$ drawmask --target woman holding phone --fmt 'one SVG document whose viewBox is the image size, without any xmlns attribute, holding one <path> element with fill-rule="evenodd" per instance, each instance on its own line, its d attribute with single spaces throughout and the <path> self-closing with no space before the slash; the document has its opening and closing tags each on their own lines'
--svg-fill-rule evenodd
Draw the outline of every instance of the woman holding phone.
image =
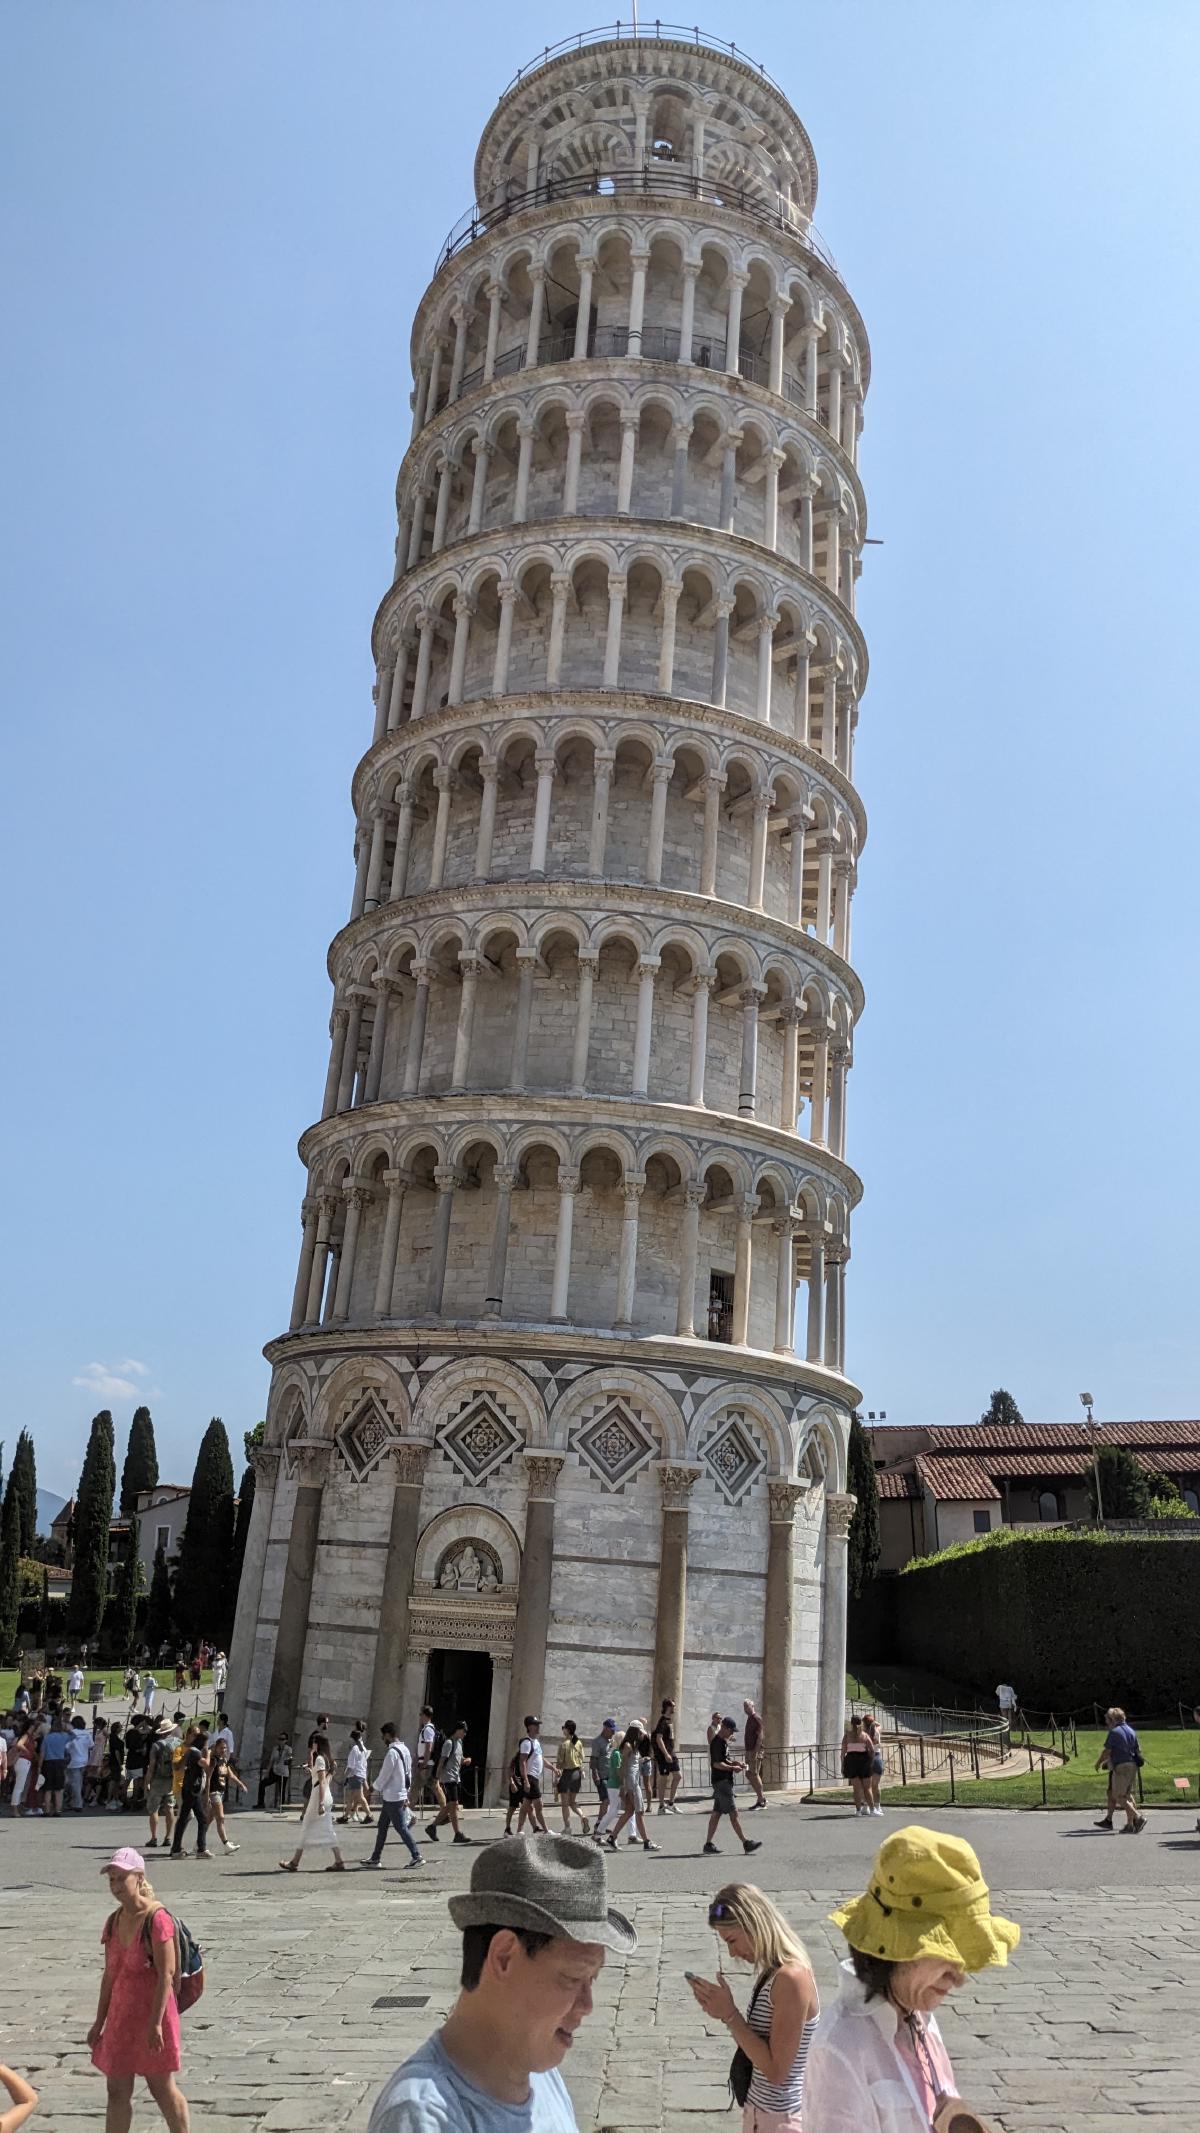
<svg viewBox="0 0 1200 2133">
<path fill-rule="evenodd" d="M 781 1912 L 755 1885 L 734 1883 L 719 1889 L 709 1906 L 708 1923 L 731 1958 L 753 1965 L 754 1981 L 746 2014 L 740 2012 L 724 1975 L 713 1981 L 686 1974 L 693 1993 L 705 2014 L 728 2026 L 737 2047 L 729 2075 L 735 2101 L 741 2104 L 743 2133 L 802 2133 L 802 2091 L 807 2060 L 820 2011 L 816 1984 L 805 1948 Z"/>
</svg>

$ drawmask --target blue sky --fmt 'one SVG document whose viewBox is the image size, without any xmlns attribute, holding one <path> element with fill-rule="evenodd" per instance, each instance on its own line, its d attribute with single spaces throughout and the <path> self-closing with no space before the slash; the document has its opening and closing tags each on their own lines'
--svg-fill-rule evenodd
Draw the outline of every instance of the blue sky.
<svg viewBox="0 0 1200 2133">
<path fill-rule="evenodd" d="M 351 770 L 370 733 L 369 620 L 390 573 L 393 480 L 408 430 L 407 328 L 444 232 L 469 202 L 476 135 L 514 67 L 585 18 L 548 4 L 422 10 L 381 1 L 11 1 L 0 15 L 0 270 L 9 307 L 0 408 L 7 502 L 0 567 L 6 964 L 3 1437 L 31 1426 L 45 1484 L 72 1487 L 93 1409 L 151 1401 L 167 1479 L 185 1479 L 211 1412 L 240 1433 L 264 1408 L 262 1342 L 286 1323 L 298 1241 L 297 1134 L 318 1108 L 326 1058 L 326 942 L 349 908 Z M 876 365 L 862 453 L 874 533 L 859 607 L 874 658 L 856 762 L 872 825 L 855 910 L 855 955 L 869 991 L 851 1087 L 850 1154 L 866 1178 L 848 1290 L 849 1363 L 869 1405 L 900 1421 L 971 1419 L 1004 1382 L 1032 1420 L 1071 1415 L 1086 1384 L 1105 1418 L 1197 1413 L 1194 858 L 1197 754 L 1193 638 L 1197 469 L 1194 106 L 1200 14 L 1190 3 L 740 5 L 706 24 L 766 61 L 813 135 L 822 175 L 817 218 L 867 319 Z"/>
</svg>

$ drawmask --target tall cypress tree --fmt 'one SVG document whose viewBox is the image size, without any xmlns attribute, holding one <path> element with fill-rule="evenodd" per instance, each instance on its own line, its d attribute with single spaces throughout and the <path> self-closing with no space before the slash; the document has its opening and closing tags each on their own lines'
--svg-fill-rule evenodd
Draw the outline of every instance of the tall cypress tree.
<svg viewBox="0 0 1200 2133">
<path fill-rule="evenodd" d="M 980 1417 L 981 1424 L 1008 1428 L 1017 1425 L 1024 1426 L 1024 1418 L 1013 1396 L 1004 1387 L 993 1391 L 988 1407 Z"/>
<path fill-rule="evenodd" d="M 254 1499 L 256 1479 L 253 1463 L 246 1465 L 242 1475 L 237 1499 L 230 1576 L 230 1586 L 235 1599 L 239 1586 Z"/>
<path fill-rule="evenodd" d="M 160 1545 L 155 1549 L 144 1636 L 152 1654 L 152 1662 L 156 1660 L 160 1644 L 171 1642 L 173 1637 L 173 1610 L 171 1582 L 164 1549 Z"/>
<path fill-rule="evenodd" d="M 851 1418 L 848 1454 L 848 1488 L 857 1498 L 848 1536 L 847 1574 L 850 1592 L 858 1598 L 875 1574 L 881 1550 L 877 1484 L 869 1436 L 857 1416 Z"/>
<path fill-rule="evenodd" d="M 233 1473 L 227 1435 L 221 1418 L 213 1418 L 204 1435 L 194 1471 L 186 1521 L 180 1545 L 174 1590 L 175 1619 L 180 1634 L 194 1642 L 206 1636 L 217 1642 L 227 1641 L 233 1606 L 230 1575 L 234 1525 Z"/>
<path fill-rule="evenodd" d="M 123 1665 L 132 1657 L 135 1640 L 138 1602 L 145 1589 L 144 1573 L 137 1543 L 136 1528 L 131 1530 L 125 1541 L 109 1616 L 112 1654 Z"/>
<path fill-rule="evenodd" d="M 136 1409 L 131 1422 L 127 1451 L 122 1473 L 120 1497 L 120 1512 L 123 1517 L 134 1517 L 138 1492 L 156 1487 L 159 1479 L 159 1472 L 153 1424 L 148 1407 L 141 1406 Z"/>
<path fill-rule="evenodd" d="M 74 1642 L 94 1641 L 100 1631 L 107 1593 L 107 1573 L 115 1475 L 114 1431 L 111 1413 L 103 1409 L 93 1420 L 77 1493 L 73 1525 L 74 1558 L 67 1631 Z"/>
<path fill-rule="evenodd" d="M 11 1471 L 0 1518 L 0 1663 L 7 1664 L 15 1646 L 19 1599 L 20 1520 L 19 1500 Z"/>
<path fill-rule="evenodd" d="M 19 1505 L 21 1554 L 26 1557 L 33 1557 L 37 1536 L 37 1490 L 34 1446 L 31 1434 L 23 1429 L 18 1438 L 9 1482 L 16 1487 Z"/>
</svg>

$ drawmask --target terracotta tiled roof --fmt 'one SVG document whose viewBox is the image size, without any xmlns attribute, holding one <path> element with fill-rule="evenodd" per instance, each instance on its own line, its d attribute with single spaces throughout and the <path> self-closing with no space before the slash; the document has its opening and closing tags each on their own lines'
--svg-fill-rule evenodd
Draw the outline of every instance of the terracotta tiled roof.
<svg viewBox="0 0 1200 2133">
<path fill-rule="evenodd" d="M 983 1423 L 959 1426 L 932 1426 L 928 1431 L 931 1449 L 940 1452 L 967 1452 L 973 1454 L 995 1450 L 1018 1450 L 1041 1451 L 1055 1444 L 1067 1448 L 1089 1447 L 1090 1439 L 1085 1421 L 1037 1424 L 1023 1423 L 1006 1427 Z M 1141 1446 L 1196 1446 L 1200 1451 L 1200 1420 L 1173 1422 L 1146 1421 L 1096 1424 L 1100 1442 L 1122 1444 L 1135 1449 Z"/>
<path fill-rule="evenodd" d="M 906 1500 L 920 1497 L 921 1492 L 915 1473 L 908 1469 L 885 1469 L 876 1471 L 877 1493 L 882 1500 Z"/>
<path fill-rule="evenodd" d="M 1000 1501 L 1000 1495 L 982 1461 L 960 1457 L 948 1459 L 917 1453 L 914 1462 L 917 1472 L 933 1496 L 940 1501 L 968 1501 L 985 1502 Z"/>
</svg>

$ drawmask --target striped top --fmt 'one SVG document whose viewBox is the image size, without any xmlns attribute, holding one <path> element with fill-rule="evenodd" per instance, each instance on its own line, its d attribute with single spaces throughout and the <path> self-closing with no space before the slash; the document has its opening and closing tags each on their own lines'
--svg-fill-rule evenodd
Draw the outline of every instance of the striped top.
<svg viewBox="0 0 1200 2133">
<path fill-rule="evenodd" d="M 820 2013 L 819 2004 L 804 2025 L 795 2058 L 783 2083 L 774 2083 L 756 2068 L 753 2073 L 747 2101 L 765 2112 L 798 2115 L 801 2110 L 804 2075 L 808 2054 Z M 771 2026 L 773 1989 L 776 1973 L 772 1973 L 761 1987 L 746 2016 L 747 2025 L 759 2038 L 769 2039 Z"/>
</svg>

